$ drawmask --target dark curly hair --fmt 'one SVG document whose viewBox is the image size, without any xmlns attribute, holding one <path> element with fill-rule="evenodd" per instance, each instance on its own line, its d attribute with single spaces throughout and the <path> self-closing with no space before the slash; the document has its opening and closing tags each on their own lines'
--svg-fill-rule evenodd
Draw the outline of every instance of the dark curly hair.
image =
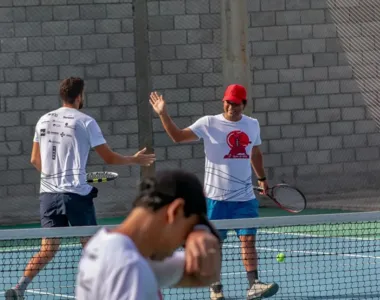
<svg viewBox="0 0 380 300">
<path fill-rule="evenodd" d="M 60 96 L 62 100 L 66 103 L 70 104 L 74 104 L 76 98 L 83 93 L 84 87 L 84 80 L 78 77 L 71 77 L 63 80 L 60 84 Z"/>
</svg>

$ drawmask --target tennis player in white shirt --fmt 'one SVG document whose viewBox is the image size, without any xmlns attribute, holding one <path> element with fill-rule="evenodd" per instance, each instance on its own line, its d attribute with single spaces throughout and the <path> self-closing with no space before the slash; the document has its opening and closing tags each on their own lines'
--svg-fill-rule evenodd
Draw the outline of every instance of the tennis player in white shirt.
<svg viewBox="0 0 380 300">
<path fill-rule="evenodd" d="M 70 77 L 60 81 L 59 92 L 62 102 L 62 106 L 41 116 L 36 125 L 31 156 L 31 162 L 40 174 L 40 188 L 39 195 L 41 228 L 77 226 L 96 226 L 97 222 L 94 200 L 98 194 L 98 189 L 86 182 L 86 168 L 89 155 L 92 148 L 105 163 L 115 165 L 136 165 L 148 166 L 155 161 L 155 154 L 145 154 L 145 148 L 132 156 L 120 155 L 112 150 L 107 143 L 99 126 L 95 119 L 80 111 L 84 107 L 85 83 L 83 79 L 75 77 Z M 23 299 L 28 286 L 39 273 L 54 257 L 59 250 L 60 242 L 58 238 L 42 238 L 40 250 L 31 257 L 24 270 L 17 284 L 5 292 L 5 300 L 19 300 Z M 88 238 L 81 238 L 81 242 L 84 246 Z"/>
<path fill-rule="evenodd" d="M 259 147 L 261 143 L 260 128 L 258 120 L 242 114 L 247 103 L 247 96 L 246 89 L 240 84 L 231 84 L 226 89 L 221 104 L 222 112 L 218 114 L 203 116 L 187 128 L 181 129 L 177 127 L 167 112 L 165 100 L 155 92 L 151 94 L 150 101 L 153 108 L 160 118 L 164 128 L 174 142 L 179 143 L 203 140 L 205 155 L 205 176 L 204 183 L 208 209 L 207 213 L 209 220 L 255 218 L 259 217 L 259 204 L 253 191 L 252 178 L 252 167 L 258 179 L 258 185 L 266 191 L 268 187 L 266 179 L 262 154 Z M 270 297 L 277 293 L 279 287 L 277 283 L 266 283 L 259 280 L 258 265 L 258 257 L 256 247 L 256 228 L 244 228 L 235 230 L 241 242 L 241 248 L 242 258 L 248 281 L 247 300 L 255 300 Z M 224 300 L 224 295 L 221 282 L 215 282 L 211 287 L 210 296 L 211 300 Z M 227 236 L 227 230 L 219 231 L 220 237 L 224 240 Z"/>
<path fill-rule="evenodd" d="M 94 235 L 84 249 L 79 265 L 76 286 L 76 300 L 154 300 L 163 299 L 159 289 L 166 287 L 192 287 L 209 286 L 212 282 L 219 281 L 221 266 L 220 240 L 216 231 L 206 218 L 206 202 L 202 185 L 195 175 L 179 170 L 167 170 L 158 173 L 156 177 L 144 179 L 140 187 L 139 194 L 134 202 L 134 206 L 128 217 L 118 226 L 112 230 L 104 228 Z M 181 245 L 185 245 L 185 252 L 175 252 Z"/>
</svg>

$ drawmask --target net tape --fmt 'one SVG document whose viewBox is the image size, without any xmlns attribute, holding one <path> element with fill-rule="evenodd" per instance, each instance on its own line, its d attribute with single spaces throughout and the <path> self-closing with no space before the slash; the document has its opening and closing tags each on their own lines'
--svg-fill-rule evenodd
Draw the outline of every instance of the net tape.
<svg viewBox="0 0 380 300">
<path fill-rule="evenodd" d="M 380 277 L 380 237 L 379 212 L 326 215 L 276 217 L 242 220 L 222 220 L 212 222 L 220 229 L 230 230 L 223 246 L 222 282 L 224 286 L 224 292 L 227 299 L 245 299 L 248 283 L 241 257 L 240 241 L 231 228 L 258 228 L 257 241 L 257 248 L 259 259 L 259 277 L 262 282 L 277 282 L 280 287 L 278 294 L 270 299 L 380 299 L 380 288 L 378 284 Z M 92 236 L 100 227 L 70 228 L 7 230 L 0 232 L 0 250 L 1 266 L 0 293 L 16 283 L 22 274 L 26 264 L 39 248 L 41 237 L 58 237 L 62 240 L 60 250 L 55 257 L 27 288 L 26 299 L 74 299 L 75 279 L 78 263 L 81 253 L 79 237 Z M 163 290 L 164 299 L 210 299 L 209 288 L 177 289 Z M 275 259 L 278 253 L 285 253 L 285 262 L 279 262 Z"/>
</svg>

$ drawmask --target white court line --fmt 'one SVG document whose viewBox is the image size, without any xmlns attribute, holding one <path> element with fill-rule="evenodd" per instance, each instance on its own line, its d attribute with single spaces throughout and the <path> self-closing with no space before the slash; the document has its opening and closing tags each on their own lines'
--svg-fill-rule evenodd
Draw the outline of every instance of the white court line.
<svg viewBox="0 0 380 300">
<path fill-rule="evenodd" d="M 311 251 L 295 250 L 287 249 L 281 248 L 283 249 L 275 248 L 258 247 L 255 249 L 260 250 L 275 252 L 280 252 L 301 253 L 305 254 L 324 255 L 328 255 L 343 256 L 361 258 L 367 258 L 380 259 L 380 256 L 363 255 L 353 254 L 346 254 L 330 252 Z M 229 248 L 240 248 L 240 245 L 225 245 L 222 247 Z"/>
<path fill-rule="evenodd" d="M 40 246 L 24 246 L 19 247 L 11 247 L 7 249 L 0 249 L 0 253 L 5 253 L 19 251 L 38 251 L 40 248 Z M 77 248 L 81 251 L 82 246 L 79 244 L 76 244 L 72 245 L 60 245 L 60 249 L 69 248 Z"/>
<path fill-rule="evenodd" d="M 57 294 L 46 292 L 42 292 L 35 290 L 27 290 L 24 292 L 28 293 L 44 295 L 48 295 L 58 297 L 64 298 L 75 299 L 75 296 L 73 296 L 62 294 Z"/>
<path fill-rule="evenodd" d="M 310 234 L 296 233 L 291 233 L 272 231 L 258 231 L 258 234 L 256 235 L 265 234 L 280 234 L 284 235 L 297 236 L 315 238 L 324 238 L 339 239 L 356 240 L 360 240 L 371 241 L 380 240 L 380 236 L 379 238 L 368 238 L 354 237 L 350 237 L 328 236 L 319 235 L 315 234 L 315 235 Z"/>
</svg>

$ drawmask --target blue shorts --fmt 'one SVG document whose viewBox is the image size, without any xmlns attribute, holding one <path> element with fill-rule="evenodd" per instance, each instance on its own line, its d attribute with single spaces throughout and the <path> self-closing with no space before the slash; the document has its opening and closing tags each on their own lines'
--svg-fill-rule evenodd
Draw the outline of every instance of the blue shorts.
<svg viewBox="0 0 380 300">
<path fill-rule="evenodd" d="M 40 219 L 42 227 L 66 227 L 70 225 L 73 226 L 90 226 L 97 225 L 95 210 L 93 199 L 97 197 L 98 189 L 94 187 L 88 195 L 83 196 L 78 194 L 70 193 L 40 193 Z"/>
<path fill-rule="evenodd" d="M 241 202 L 233 201 L 218 201 L 210 199 L 207 199 L 207 215 L 210 220 L 233 219 L 256 218 L 259 216 L 259 203 L 257 199 L 253 199 L 248 201 Z M 236 234 L 239 236 L 256 235 L 257 229 L 255 228 L 245 228 L 243 229 L 235 229 Z M 223 240 L 226 239 L 228 230 L 219 230 L 220 236 Z"/>
</svg>

